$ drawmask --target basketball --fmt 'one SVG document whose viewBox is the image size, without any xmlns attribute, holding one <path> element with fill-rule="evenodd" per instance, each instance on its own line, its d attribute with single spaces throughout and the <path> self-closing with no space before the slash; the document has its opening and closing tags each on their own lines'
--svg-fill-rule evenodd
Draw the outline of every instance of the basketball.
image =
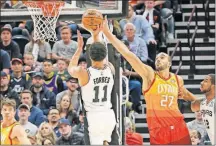
<svg viewBox="0 0 216 146">
<path fill-rule="evenodd" d="M 100 25 L 103 21 L 103 17 L 102 13 L 95 9 L 88 9 L 87 12 L 86 10 L 82 16 L 82 23 L 85 28 L 90 31 L 92 31 L 96 30 L 98 25 Z"/>
</svg>

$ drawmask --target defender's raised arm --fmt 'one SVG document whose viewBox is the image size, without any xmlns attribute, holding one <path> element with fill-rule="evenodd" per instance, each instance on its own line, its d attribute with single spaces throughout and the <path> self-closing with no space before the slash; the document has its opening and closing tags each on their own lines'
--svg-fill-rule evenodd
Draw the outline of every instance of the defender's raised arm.
<svg viewBox="0 0 216 146">
<path fill-rule="evenodd" d="M 131 65 L 134 69 L 141 77 L 146 79 L 153 80 L 154 76 L 154 72 L 152 68 L 150 66 L 146 65 L 140 61 L 140 59 L 133 53 L 129 50 L 125 44 L 118 39 L 112 33 L 109 29 L 107 21 L 107 18 L 105 18 L 103 25 L 103 26 L 102 30 L 104 34 L 108 40 L 123 56 Z"/>
</svg>

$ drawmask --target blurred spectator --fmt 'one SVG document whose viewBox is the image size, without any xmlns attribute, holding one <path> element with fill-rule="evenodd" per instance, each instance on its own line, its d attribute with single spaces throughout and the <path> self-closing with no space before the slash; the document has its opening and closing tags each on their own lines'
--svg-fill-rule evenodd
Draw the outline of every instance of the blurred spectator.
<svg viewBox="0 0 216 146">
<path fill-rule="evenodd" d="M 136 134 L 133 130 L 133 126 L 131 120 L 127 117 L 125 117 L 125 123 L 126 139 L 126 145 L 143 145 L 143 138 L 141 134 L 137 133 Z"/>
<path fill-rule="evenodd" d="M 11 67 L 13 72 L 11 73 L 10 78 L 10 87 L 19 94 L 21 92 L 25 89 L 29 89 L 31 85 L 31 79 L 29 75 L 24 73 L 23 72 L 23 63 L 21 59 L 17 58 L 13 58 L 11 62 L 12 66 Z"/>
<path fill-rule="evenodd" d="M 120 27 L 121 25 L 122 30 L 124 30 L 126 24 L 130 22 L 134 24 L 136 28 L 136 36 L 141 37 L 146 43 L 147 44 L 149 57 L 154 61 L 156 56 L 157 43 L 154 36 L 153 31 L 150 24 L 148 22 L 143 16 L 136 15 L 134 11 L 132 6 L 130 5 L 129 4 L 128 11 L 128 15 L 126 19 L 122 19 L 120 22 Z M 125 34 L 122 35 L 125 36 Z"/>
<path fill-rule="evenodd" d="M 77 48 L 77 42 L 72 40 L 71 39 L 72 35 L 71 30 L 68 26 L 63 26 L 61 29 L 61 38 L 62 40 L 56 42 L 53 47 L 52 52 L 52 59 L 58 60 L 60 59 L 64 59 L 68 62 L 70 62 L 70 60 L 75 52 Z"/>
<path fill-rule="evenodd" d="M 155 3 L 154 1 L 146 0 L 144 2 L 145 6 L 145 10 L 143 14 L 143 17 L 147 19 L 149 23 L 152 27 L 154 34 L 155 38 L 158 40 L 160 39 L 161 29 L 162 31 L 161 22 L 161 17 L 159 12 L 155 9 L 154 10 Z"/>
<path fill-rule="evenodd" d="M 187 123 L 187 126 L 189 130 L 196 130 L 201 134 L 201 138 L 199 143 L 202 145 L 204 145 L 205 140 L 206 141 L 210 141 L 208 137 L 208 135 L 206 129 L 206 128 L 203 121 L 201 112 L 199 111 L 197 112 L 195 112 L 196 118 L 196 119 Z"/>
<path fill-rule="evenodd" d="M 189 132 L 190 134 L 192 145 L 202 145 L 200 144 L 201 136 L 200 132 L 196 131 L 198 130 L 190 130 Z"/>
<path fill-rule="evenodd" d="M 169 9 L 170 5 L 169 7 L 170 4 L 167 3 L 169 3 L 168 1 L 170 0 L 160 1 L 158 0 L 154 2 L 155 4 L 155 9 L 160 12 L 160 15 L 162 19 L 161 20 L 162 23 L 167 24 L 168 34 L 168 39 L 173 39 L 174 37 L 174 19 L 172 15 L 173 14 L 171 10 Z M 144 11 L 145 11 L 145 7 L 144 2 L 146 0 L 142 1 L 138 4 L 134 5 L 134 9 L 137 14 L 139 15 L 143 15 Z M 173 2 L 175 1 L 177 0 L 173 0 Z"/>
<path fill-rule="evenodd" d="M 66 84 L 68 88 L 68 89 L 58 94 L 57 93 L 56 100 L 56 105 L 58 108 L 61 99 L 63 96 L 67 94 L 71 99 L 72 107 L 73 105 L 74 110 L 78 111 L 76 112 L 78 113 L 80 109 L 79 91 L 77 90 L 78 88 L 78 79 L 74 78 L 70 76 L 68 76 L 68 78 L 66 80 Z"/>
<path fill-rule="evenodd" d="M 78 66 L 80 66 L 84 69 L 87 69 L 87 61 L 85 57 L 83 56 L 81 56 L 78 61 Z"/>
<path fill-rule="evenodd" d="M 113 33 L 117 38 L 121 40 L 122 38 L 122 31 L 118 20 L 117 19 L 113 19 L 115 20 L 112 20 L 113 29 Z"/>
<path fill-rule="evenodd" d="M 77 3 L 77 7 L 84 8 L 86 8 L 85 4 L 85 0 L 79 0 L 81 1 L 77 1 L 76 5 Z"/>
<path fill-rule="evenodd" d="M 19 46 L 18 45 L 15 41 L 12 40 L 12 28 L 10 24 L 6 24 L 5 26 L 1 28 L 1 37 L 0 48 L 8 52 L 9 55 L 11 59 L 14 58 L 19 58 L 21 57 L 20 50 Z"/>
<path fill-rule="evenodd" d="M 36 126 L 30 122 L 29 123 L 28 119 L 30 115 L 30 107 L 26 104 L 23 104 L 19 105 L 18 109 L 18 113 L 19 121 L 20 125 L 24 128 L 27 135 L 27 137 L 35 137 L 36 134 L 38 129 L 37 126 Z"/>
<path fill-rule="evenodd" d="M 43 114 L 42 110 L 32 105 L 33 98 L 32 95 L 31 91 L 27 90 L 24 90 L 20 95 L 20 99 L 22 104 L 27 104 L 30 108 L 30 115 L 28 119 L 29 121 L 30 122 L 38 127 L 41 123 L 45 121 L 45 116 Z M 17 115 L 16 114 L 16 119 L 18 119 Z"/>
<path fill-rule="evenodd" d="M 36 42 L 33 38 L 34 31 L 32 31 L 31 41 L 27 44 L 26 43 L 25 49 L 25 53 L 28 53 L 33 54 L 35 62 L 36 61 L 43 62 L 45 58 L 46 59 L 51 59 L 51 47 L 49 43 L 41 40 L 36 40 Z"/>
<path fill-rule="evenodd" d="M 52 108 L 51 108 L 48 113 L 48 122 L 50 126 L 51 126 L 55 133 L 57 137 L 60 137 L 61 135 L 59 131 L 59 127 L 58 126 L 60 117 L 60 113 L 58 109 Z"/>
<path fill-rule="evenodd" d="M 71 131 L 75 132 L 79 132 L 84 134 L 84 115 L 82 111 L 80 111 L 79 116 L 79 124 L 73 126 L 73 130 Z"/>
<path fill-rule="evenodd" d="M 42 64 L 37 61 L 34 60 L 34 56 L 32 54 L 28 53 L 27 53 L 25 54 L 24 55 L 24 64 L 25 64 L 23 68 L 24 73 L 25 72 L 29 72 L 34 71 L 38 72 L 42 70 Z"/>
<path fill-rule="evenodd" d="M 76 112 L 73 107 L 71 98 L 70 97 L 66 92 L 61 98 L 58 104 L 56 105 L 58 105 L 57 108 L 58 109 L 60 113 L 60 117 L 63 118 L 64 118 L 68 119 L 71 125 L 73 124 L 77 124 L 78 122 L 78 116 Z"/>
<path fill-rule="evenodd" d="M 172 12 L 172 10 L 170 8 L 171 5 L 168 3 L 171 3 L 170 0 L 166 0 L 163 2 L 166 2 L 155 7 L 159 12 L 160 10 L 160 12 L 162 19 L 162 23 L 167 24 L 167 26 L 168 36 L 167 34 L 168 39 L 174 39 L 174 25 L 176 24 L 174 24 L 173 12 L 176 13 L 177 7 L 178 4 L 174 4 L 176 8 L 175 8 L 176 10 L 175 10 Z M 171 0 L 175 3 L 176 3 L 176 0 Z"/>
<path fill-rule="evenodd" d="M 1 0 L 1 4 L 0 2 L 1 6 L 1 9 L 10 9 L 11 7 L 7 2 L 6 0 Z"/>
<path fill-rule="evenodd" d="M 47 88 L 51 91 L 55 93 L 55 95 L 56 95 L 62 91 L 64 90 L 64 85 L 62 80 L 59 76 L 54 73 L 54 71 L 53 64 L 51 60 L 46 59 L 45 61 L 44 59 L 43 66 L 44 77 L 45 83 L 44 83 Z"/>
<path fill-rule="evenodd" d="M 68 119 L 62 118 L 61 120 L 60 118 L 59 125 L 59 130 L 62 136 L 57 140 L 56 144 L 59 145 L 85 145 L 84 140 L 84 135 L 81 133 L 73 132 L 72 129 L 71 125 Z"/>
<path fill-rule="evenodd" d="M 166 8 L 172 10 L 174 14 L 177 12 L 178 8 L 178 0 L 166 0 L 163 2 L 158 2 L 157 6 L 158 5 L 158 3 L 161 8 Z"/>
<path fill-rule="evenodd" d="M 37 135 L 36 134 L 37 145 L 42 145 L 42 142 L 46 139 L 50 139 L 52 143 L 56 143 L 54 142 L 58 139 L 57 138 L 52 128 L 47 122 L 43 122 L 39 127 L 39 129 Z"/>
<path fill-rule="evenodd" d="M 136 28 L 133 23 L 127 23 L 124 28 L 125 36 L 123 39 L 128 41 L 129 43 L 129 47 L 130 51 L 134 53 L 137 57 L 139 57 L 142 62 L 147 62 L 148 56 L 148 49 L 146 44 L 144 40 L 137 36 L 135 36 Z M 155 53 L 156 55 L 156 52 Z"/>
<path fill-rule="evenodd" d="M 10 62 L 10 58 L 9 54 L 5 51 L 1 49 L 0 52 L 0 71 L 4 71 L 5 73 L 9 74 L 9 70 L 11 66 Z"/>
<path fill-rule="evenodd" d="M 147 20 L 143 17 L 135 14 L 135 13 L 132 6 L 130 5 L 129 4 L 128 13 L 127 19 L 122 19 L 120 22 L 121 29 L 124 30 L 125 25 L 129 22 L 133 23 L 136 27 L 136 35 L 140 37 L 144 40 L 145 40 L 148 45 L 151 41 L 151 43 L 156 44 L 157 42 L 155 41 L 153 31 L 150 25 Z M 124 34 L 123 35 L 124 37 Z"/>
<path fill-rule="evenodd" d="M 19 28 L 24 29 L 25 29 L 25 24 L 26 23 L 22 22 L 18 25 Z"/>
<path fill-rule="evenodd" d="M 20 103 L 19 95 L 13 90 L 12 89 L 9 85 L 9 78 L 7 74 L 5 72 L 1 71 L 0 82 L 0 95 L 2 95 L 1 98 L 5 98 L 14 99 L 16 102 L 16 106 L 18 107 Z"/>
<path fill-rule="evenodd" d="M 33 105 L 36 106 L 42 110 L 44 115 L 47 115 L 48 113 L 49 108 L 54 107 L 56 107 L 56 96 L 53 92 L 49 91 L 49 90 L 44 84 L 44 79 L 43 73 L 39 72 L 38 72 L 33 75 L 32 83 L 32 87 L 31 85 L 30 91 L 32 92 L 33 100 Z"/>
<path fill-rule="evenodd" d="M 57 69 L 58 69 L 56 73 L 59 77 L 60 76 L 63 81 L 65 81 L 67 77 L 69 74 L 67 70 L 68 64 L 66 61 L 67 60 L 61 59 L 60 58 L 57 62 Z"/>
</svg>

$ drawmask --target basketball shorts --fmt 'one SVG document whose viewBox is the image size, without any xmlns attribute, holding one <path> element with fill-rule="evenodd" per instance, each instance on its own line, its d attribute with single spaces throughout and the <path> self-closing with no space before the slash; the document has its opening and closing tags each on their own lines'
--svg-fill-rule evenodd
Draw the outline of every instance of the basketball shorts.
<svg viewBox="0 0 216 146">
<path fill-rule="evenodd" d="M 111 140 L 111 136 L 114 129 L 116 125 L 116 120 L 115 115 L 113 110 L 108 110 L 110 111 L 92 112 L 87 112 L 86 114 L 88 123 L 88 127 L 90 143 L 92 145 L 103 145 L 104 140 L 105 141 L 110 142 Z"/>
<path fill-rule="evenodd" d="M 177 123 L 174 125 L 169 126 L 160 128 L 156 128 L 151 130 L 149 130 L 150 136 L 150 144 L 153 145 L 187 145 L 191 145 L 191 141 L 188 129 L 186 124 L 182 119 L 181 121 Z"/>
</svg>

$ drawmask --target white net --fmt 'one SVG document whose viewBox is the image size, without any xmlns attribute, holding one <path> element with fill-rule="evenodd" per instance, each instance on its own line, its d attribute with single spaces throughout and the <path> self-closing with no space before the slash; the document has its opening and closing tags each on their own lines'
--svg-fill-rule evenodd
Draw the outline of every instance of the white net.
<svg viewBox="0 0 216 146">
<path fill-rule="evenodd" d="M 57 41 L 56 32 L 55 33 L 56 23 L 57 21 L 61 12 L 61 10 L 64 4 L 63 2 L 55 2 L 57 1 L 49 2 L 41 2 L 43 1 L 37 2 L 39 1 L 35 2 L 31 1 L 32 2 L 26 2 L 25 5 L 27 6 L 29 13 L 30 13 L 33 20 L 34 26 L 34 35 L 33 39 L 36 40 L 44 40 L 49 42 L 50 41 L 54 42 Z"/>
</svg>

